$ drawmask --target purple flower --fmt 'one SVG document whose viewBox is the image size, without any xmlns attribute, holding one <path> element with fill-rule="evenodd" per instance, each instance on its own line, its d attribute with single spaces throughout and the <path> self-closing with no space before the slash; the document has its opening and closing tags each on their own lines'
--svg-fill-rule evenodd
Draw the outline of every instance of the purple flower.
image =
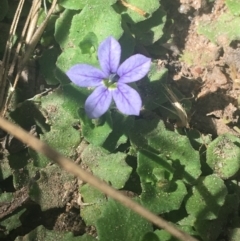
<svg viewBox="0 0 240 241">
<path fill-rule="evenodd" d="M 73 83 L 81 87 L 97 87 L 87 99 L 85 103 L 85 110 L 89 118 L 98 118 L 106 112 L 110 106 L 113 98 L 119 111 L 127 115 L 139 115 L 142 104 L 141 98 L 136 90 L 135 90 L 126 84 L 137 81 L 146 75 L 150 69 L 151 59 L 139 54 L 131 56 L 120 65 L 121 47 L 119 43 L 112 37 L 107 37 L 100 45 L 98 49 L 98 58 L 101 66 L 101 70 L 86 64 L 76 64 L 67 71 L 67 75 Z"/>
</svg>

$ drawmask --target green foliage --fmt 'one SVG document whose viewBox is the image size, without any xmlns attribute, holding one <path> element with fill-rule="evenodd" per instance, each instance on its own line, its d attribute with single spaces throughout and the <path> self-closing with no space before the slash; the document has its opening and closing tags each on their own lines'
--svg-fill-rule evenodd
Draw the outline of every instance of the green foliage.
<svg viewBox="0 0 240 241">
<path fill-rule="evenodd" d="M 1 160 L 0 165 L 0 181 L 2 181 L 9 177 L 9 175 L 10 177 L 12 173 L 10 167 L 10 166 L 8 162 L 7 158 L 3 158 L 5 159 Z"/>
<path fill-rule="evenodd" d="M 51 130 L 41 135 L 41 139 L 45 141 L 53 147 L 54 147 L 64 154 L 66 156 L 70 157 L 74 157 L 75 153 L 75 149 L 80 142 L 81 137 L 79 132 L 72 126 L 76 123 L 78 116 L 77 111 L 79 106 L 83 105 L 87 93 L 86 89 L 77 88 L 71 84 L 69 84 L 57 89 L 53 93 L 41 98 L 41 106 L 40 110 L 42 114 L 46 119 L 46 123 L 51 126 Z M 49 161 L 43 156 L 30 150 L 31 155 L 34 159 L 36 166 L 44 167 Z"/>
<path fill-rule="evenodd" d="M 238 16 L 240 15 L 240 2 L 237 0 L 227 0 L 225 1 L 226 5 L 232 14 Z"/>
<path fill-rule="evenodd" d="M 137 171 L 140 177 L 142 188 L 141 200 L 144 205 L 157 214 L 179 209 L 184 198 L 187 193 L 187 191 L 183 182 L 179 180 L 177 181 L 173 181 L 173 175 L 175 171 L 171 164 L 164 156 L 160 156 L 144 151 L 140 151 L 138 157 L 138 166 Z"/>
<path fill-rule="evenodd" d="M 210 175 L 208 176 L 199 178 L 197 183 L 196 184 L 193 188 L 192 192 L 193 192 L 192 196 L 187 200 L 186 204 L 186 208 L 187 212 L 193 216 L 195 216 L 197 220 L 210 220 L 215 219 L 218 217 L 220 208 L 224 205 L 226 196 L 227 194 L 227 189 L 223 181 L 218 176 L 214 175 Z"/>
<path fill-rule="evenodd" d="M 132 169 L 130 166 L 128 166 L 125 160 L 126 158 L 126 154 L 118 152 L 119 153 L 114 153 L 110 154 L 106 153 L 102 148 L 91 145 L 90 145 L 83 151 L 82 156 L 82 162 L 90 168 L 90 169 L 94 174 L 108 183 L 111 183 L 112 186 L 118 189 L 123 188 L 124 185 L 128 179 Z"/>
<path fill-rule="evenodd" d="M 167 130 L 162 122 L 155 119 L 151 121 L 141 120 L 135 122 L 135 125 L 130 134 L 131 143 L 138 148 L 148 149 L 150 151 L 158 154 L 165 155 L 173 164 L 171 165 L 179 171 L 175 174 L 177 178 L 183 179 L 186 183 L 194 183 L 200 174 L 201 173 L 200 166 L 200 160 L 198 152 L 193 149 L 187 137 L 178 134 Z"/>
<path fill-rule="evenodd" d="M 85 139 L 89 142 L 97 146 L 101 146 L 105 142 L 109 135 L 112 131 L 112 121 L 110 112 L 108 112 L 103 116 L 97 120 L 92 120 L 85 116 L 85 111 L 83 108 L 79 110 L 79 115 L 81 119 L 82 133 Z"/>
<path fill-rule="evenodd" d="M 107 202 L 106 196 L 102 193 L 94 188 L 88 184 L 84 184 L 80 189 L 80 193 L 84 202 L 82 206 L 81 207 L 81 216 L 86 224 L 87 225 L 96 225 L 97 220 L 101 217 L 104 208 Z"/>
<path fill-rule="evenodd" d="M 138 23 L 134 25 L 132 25 L 132 31 L 139 42 L 144 45 L 150 45 L 154 43 L 158 40 L 160 39 L 163 34 L 163 28 L 165 24 L 166 20 L 166 12 L 161 9 L 157 9 L 150 18 L 144 21 Z"/>
<path fill-rule="evenodd" d="M 89 32 L 94 32 L 98 40 L 98 43 L 102 42 L 104 39 L 111 35 L 117 39 L 119 39 L 123 33 L 121 26 L 121 16 L 116 14 L 112 7 L 105 3 L 97 5 L 90 6 L 92 5 L 86 5 L 80 13 L 75 15 L 72 20 L 69 36 L 69 39 L 74 46 L 79 46 L 80 42 L 86 37 Z M 103 28 L 102 23 L 105 23 Z"/>
<path fill-rule="evenodd" d="M 17 228 L 21 226 L 21 223 L 20 218 L 22 214 L 26 211 L 26 209 L 22 209 L 20 210 L 19 210 L 12 215 L 4 219 L 1 219 L 0 224 L 1 226 L 0 237 L 5 235 L 9 234 L 10 231 L 12 231 Z M 1 230 L 5 230 L 4 232 Z"/>
<path fill-rule="evenodd" d="M 207 163 L 211 168 L 216 175 L 223 179 L 228 179 L 233 176 L 237 173 L 240 167 L 240 139 L 230 134 L 227 134 L 220 136 L 212 142 L 210 143 L 208 148 L 207 151 Z"/>
<path fill-rule="evenodd" d="M 152 227 L 150 223 L 140 216 L 129 209 L 123 206 L 117 202 L 109 199 L 107 203 L 104 211 L 101 217 L 97 222 L 97 228 L 99 241 L 112 240 L 110 241 L 130 240 L 135 241 L 140 240 L 143 235 L 148 232 L 152 231 Z"/>
<path fill-rule="evenodd" d="M 142 95 L 145 108 L 145 109 L 150 110 L 156 109 L 168 100 L 164 89 L 162 85 L 166 83 L 168 76 L 168 70 L 165 68 L 159 70 L 159 65 L 158 67 L 157 63 L 152 63 L 151 68 L 148 74 L 148 78 L 147 81 L 144 81 L 139 88 Z"/>
</svg>

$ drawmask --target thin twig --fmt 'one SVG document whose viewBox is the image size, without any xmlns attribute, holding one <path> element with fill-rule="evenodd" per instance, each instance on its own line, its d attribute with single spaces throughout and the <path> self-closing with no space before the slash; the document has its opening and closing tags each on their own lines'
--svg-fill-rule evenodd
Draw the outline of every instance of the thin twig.
<svg viewBox="0 0 240 241">
<path fill-rule="evenodd" d="M 131 199 L 127 197 L 104 182 L 90 173 L 86 171 L 81 168 L 71 160 L 66 158 L 43 142 L 28 133 L 21 128 L 0 117 L 0 127 L 36 151 L 44 155 L 55 162 L 61 167 L 68 172 L 76 176 L 82 180 L 88 183 L 105 194 L 114 199 L 118 201 L 123 205 L 129 208 L 157 226 L 164 229 L 172 235 L 181 240 L 186 241 L 198 241 L 194 238 L 188 234 L 178 229 L 171 224 L 146 209 Z"/>
<path fill-rule="evenodd" d="M 145 17 L 147 16 L 147 12 L 146 12 L 139 8 L 135 6 L 130 4 L 123 0 L 119 0 L 120 3 L 124 6 L 130 9 L 135 12 L 136 12 L 141 15 Z"/>
<path fill-rule="evenodd" d="M 29 44 L 26 45 L 26 51 L 20 65 L 19 66 L 17 74 L 16 74 L 13 86 L 6 101 L 2 116 L 4 116 L 8 108 L 8 106 L 12 97 L 13 93 L 14 92 L 23 69 L 26 63 L 29 59 L 39 40 L 46 27 L 51 16 L 56 6 L 57 2 L 57 0 L 53 0 L 51 7 L 45 19 L 36 31 L 32 37 Z"/>
</svg>

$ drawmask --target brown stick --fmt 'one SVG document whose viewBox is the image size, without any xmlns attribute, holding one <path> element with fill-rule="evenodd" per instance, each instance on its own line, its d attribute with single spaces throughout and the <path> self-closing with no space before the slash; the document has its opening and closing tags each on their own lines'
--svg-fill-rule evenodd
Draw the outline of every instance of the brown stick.
<svg viewBox="0 0 240 241">
<path fill-rule="evenodd" d="M 82 180 L 88 183 L 105 194 L 114 199 L 118 201 L 123 205 L 129 208 L 140 215 L 156 225 L 161 228 L 164 229 L 177 238 L 184 241 L 198 241 L 194 238 L 188 234 L 178 229 L 171 224 L 146 209 L 140 205 L 113 188 L 98 178 L 86 171 L 81 168 L 71 160 L 66 158 L 43 142 L 28 133 L 21 128 L 0 117 L 0 127 L 23 142 L 36 151 L 44 155 L 55 162 L 61 167 L 68 172 L 76 176 Z"/>
<path fill-rule="evenodd" d="M 132 10 L 133 11 L 134 11 L 141 15 L 145 17 L 147 16 L 147 12 L 146 12 L 139 8 L 126 2 L 123 0 L 119 0 L 120 3 L 124 6 Z"/>
</svg>

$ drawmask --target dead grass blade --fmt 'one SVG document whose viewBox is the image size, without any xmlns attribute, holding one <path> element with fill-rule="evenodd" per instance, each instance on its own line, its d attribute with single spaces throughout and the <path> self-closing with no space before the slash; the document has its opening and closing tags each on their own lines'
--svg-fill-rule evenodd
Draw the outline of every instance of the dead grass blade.
<svg viewBox="0 0 240 241">
<path fill-rule="evenodd" d="M 38 13 L 41 5 L 41 0 L 34 0 L 22 32 L 20 40 L 18 44 L 14 58 L 10 70 L 7 65 L 3 65 L 5 79 L 0 83 L 4 83 L 5 89 L 1 88 L 2 93 L 0 93 L 0 103 L 0 107 L 1 115 L 4 116 L 7 110 L 12 97 L 23 69 L 31 56 L 36 46 L 40 39 L 43 32 L 46 27 L 49 20 L 56 6 L 57 0 L 53 0 L 50 10 L 49 10 L 45 19 L 35 32 L 38 17 Z M 6 89 L 7 81 L 7 75 L 13 73 L 16 67 L 16 63 L 23 43 L 25 43 L 26 50 L 23 56 L 24 56 L 19 62 L 16 75 L 14 81 L 13 86 L 10 87 L 8 92 Z M 5 102 L 3 96 L 6 91 L 9 93 Z M 15 22 L 11 25 L 14 25 L 14 29 L 16 30 L 16 26 Z M 9 51 L 9 57 L 11 52 Z M 9 49 L 7 44 L 7 49 Z M 18 12 L 17 10 L 16 16 Z M 25 0 L 20 0 L 23 1 Z M 11 35 L 11 30 L 10 33 Z"/>
<path fill-rule="evenodd" d="M 167 93 L 167 97 L 172 105 L 176 111 L 176 113 L 181 121 L 182 126 L 187 127 L 189 127 L 188 118 L 186 111 L 184 109 L 176 96 L 170 88 L 169 88 L 165 85 L 163 85 L 168 94 Z"/>
</svg>

